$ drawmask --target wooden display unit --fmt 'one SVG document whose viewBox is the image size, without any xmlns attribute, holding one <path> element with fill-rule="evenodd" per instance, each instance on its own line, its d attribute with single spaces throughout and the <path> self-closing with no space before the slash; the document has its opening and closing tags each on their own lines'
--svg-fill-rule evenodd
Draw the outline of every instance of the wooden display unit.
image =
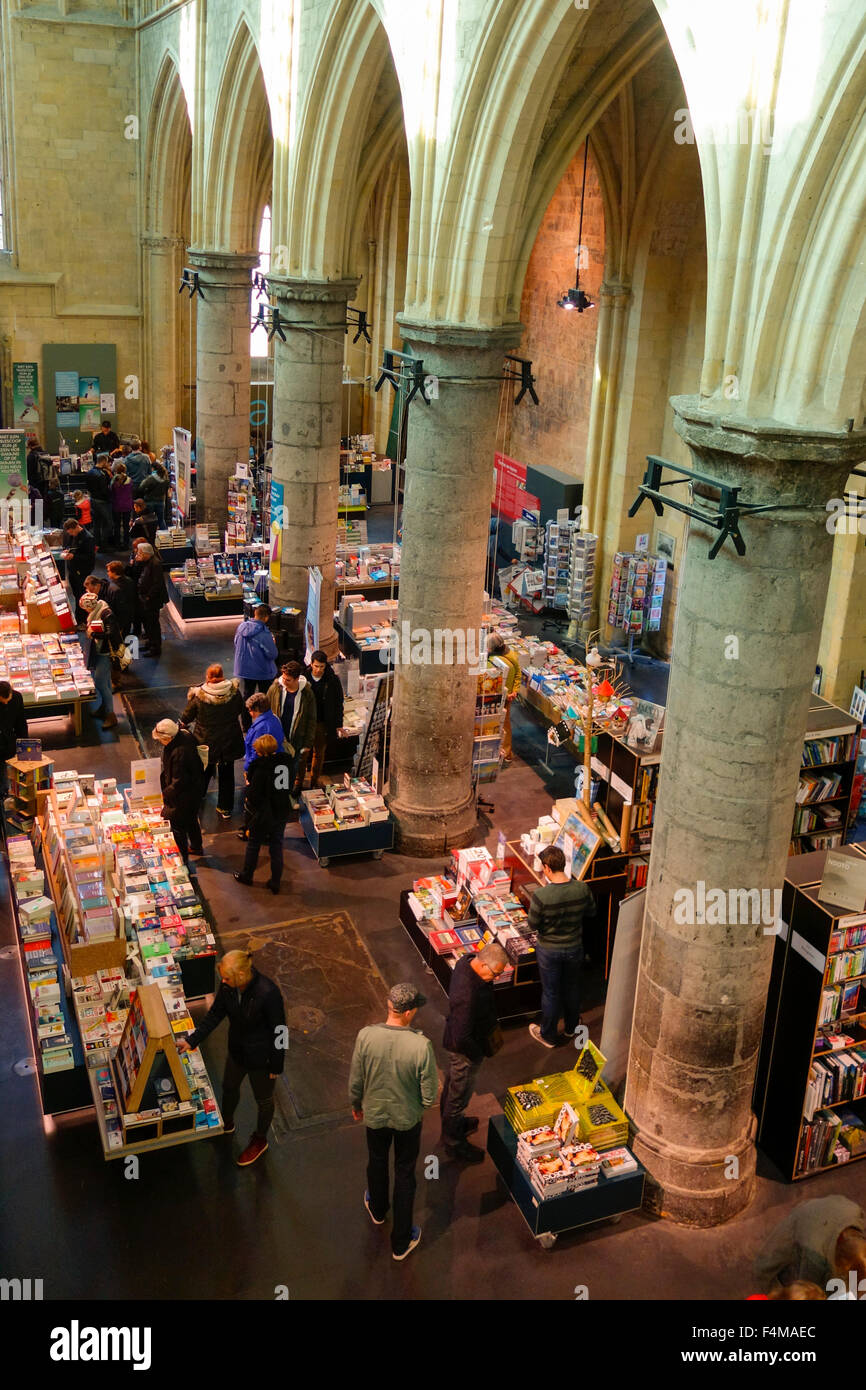
<svg viewBox="0 0 866 1390">
<path fill-rule="evenodd" d="M 810 1137 L 806 1109 L 810 1072 L 816 1060 L 853 1051 L 866 1044 L 866 975 L 846 977 L 844 985 L 860 984 L 857 1007 L 822 1024 L 820 1020 L 825 991 L 832 988 L 833 957 L 839 957 L 840 919 L 860 917 L 866 923 L 866 912 L 859 913 L 820 901 L 819 894 L 827 852 L 819 851 L 790 858 L 782 898 L 782 930 L 775 937 L 772 971 L 752 1104 L 758 1120 L 757 1142 L 788 1180 L 799 1180 L 830 1168 L 840 1172 L 847 1164 L 815 1162 L 822 1131 L 814 1130 Z M 856 1099 L 819 1103 L 814 1113 L 852 1110 L 866 1125 L 866 1096 Z M 821 1033 L 844 1032 L 856 1041 L 833 1052 L 817 1048 Z M 843 846 L 837 853 L 866 860 L 866 850 L 858 845 Z M 847 1163 L 866 1156 L 866 1145 L 858 1154 L 852 1153 Z"/>
<path fill-rule="evenodd" d="M 155 983 L 139 985 L 132 997 L 130 1009 L 121 1039 L 112 1062 L 125 1114 L 138 1113 L 153 1068 L 160 1054 L 164 1055 L 176 1087 L 179 1100 L 189 1101 L 190 1093 L 159 986 Z"/>
<path fill-rule="evenodd" d="M 38 812 L 41 797 L 50 789 L 53 775 L 54 760 L 43 755 L 37 760 L 25 760 L 15 757 L 7 760 L 9 779 L 9 792 L 14 804 L 10 817 L 20 828 L 22 833 L 29 833 Z"/>
<path fill-rule="evenodd" d="M 861 725 L 856 718 L 817 695 L 812 695 L 804 741 L 804 758 L 809 757 L 801 766 L 800 784 L 827 776 L 840 777 L 838 788 L 833 795 L 824 795 L 804 803 L 798 803 L 795 809 L 789 854 L 798 855 L 838 847 L 843 843 L 847 827 L 852 817 L 852 802 Z M 834 807 L 838 812 L 837 820 L 830 824 L 822 823 L 822 815 L 815 807 Z M 831 752 L 837 755 L 823 762 L 824 755 Z"/>
<path fill-rule="evenodd" d="M 58 829 L 62 823 L 55 790 L 51 788 L 40 805 L 39 822 L 45 875 L 55 907 L 59 935 L 65 959 L 73 978 L 94 973 L 98 970 L 124 966 L 127 952 L 126 940 L 115 917 L 115 934 L 113 938 L 90 942 L 85 941 L 81 930 L 80 913 L 72 887 L 73 877 L 67 854 L 61 842 L 58 856 L 52 856 L 48 826 L 49 816 L 53 816 Z"/>
<path fill-rule="evenodd" d="M 628 855 L 615 853 L 603 842 L 590 862 L 583 879 L 590 887 L 596 903 L 596 918 L 583 923 L 584 940 L 588 955 L 594 959 L 604 959 L 604 979 L 608 978 L 612 958 L 619 904 L 626 894 Z M 512 890 L 527 906 L 533 890 L 543 882 L 533 869 L 518 840 L 507 843 L 506 867 L 512 872 Z"/>
</svg>

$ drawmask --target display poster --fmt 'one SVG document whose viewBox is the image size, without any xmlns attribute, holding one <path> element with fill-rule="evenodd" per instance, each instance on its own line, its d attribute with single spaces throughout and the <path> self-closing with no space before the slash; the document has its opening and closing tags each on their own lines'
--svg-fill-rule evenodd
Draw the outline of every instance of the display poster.
<svg viewBox="0 0 866 1390">
<path fill-rule="evenodd" d="M 638 975 L 646 893 L 646 888 L 641 888 L 624 899 L 619 905 L 606 996 L 600 1050 L 606 1059 L 602 1075 L 609 1088 L 615 1092 L 625 1079 L 627 1069 Z"/>
<path fill-rule="evenodd" d="M 823 875 L 818 894 L 818 901 L 860 913 L 866 910 L 866 860 L 852 852 L 848 854 L 835 851 L 828 851 L 825 862 Z"/>
<path fill-rule="evenodd" d="M 281 575 L 282 551 L 282 526 L 284 515 L 284 486 L 272 479 L 271 484 L 270 523 L 270 562 L 269 566 L 270 578 L 273 582 L 279 583 Z"/>
<path fill-rule="evenodd" d="M 100 409 L 103 416 L 115 413 L 116 407 L 114 393 L 101 393 L 100 398 Z"/>
<path fill-rule="evenodd" d="M 76 371 L 57 371 L 55 375 L 55 398 L 56 424 L 59 429 L 66 428 L 79 429 L 79 377 Z"/>
<path fill-rule="evenodd" d="M 14 495 L 22 497 L 27 495 L 26 475 L 27 439 L 26 430 L 1 429 L 0 434 L 0 500 L 5 500 Z"/>
<path fill-rule="evenodd" d="M 174 427 L 173 434 L 175 465 L 177 506 L 181 517 L 185 519 L 188 514 L 189 490 L 191 471 L 191 432 L 182 428 Z"/>
<path fill-rule="evenodd" d="M 92 433 L 99 429 L 102 416 L 99 378 L 80 376 L 78 386 L 79 426 L 81 433 Z"/>
<path fill-rule="evenodd" d="M 308 568 L 308 599 L 305 630 L 307 646 L 307 660 L 309 661 L 313 652 L 318 649 L 319 643 L 321 590 L 322 586 L 322 571 L 317 567 L 313 566 Z"/>
<path fill-rule="evenodd" d="M 13 424 L 31 429 L 39 425 L 40 421 L 38 394 L 38 364 L 29 362 L 12 363 L 13 383 Z"/>
<path fill-rule="evenodd" d="M 524 510 L 540 510 L 540 500 L 526 491 L 527 466 L 497 451 L 494 457 L 495 480 L 494 497 L 494 505 L 500 516 L 510 521 L 521 519 Z"/>
<path fill-rule="evenodd" d="M 161 798 L 160 780 L 161 758 L 153 758 L 131 761 L 130 769 L 131 797 L 136 800 L 155 797 Z"/>
</svg>

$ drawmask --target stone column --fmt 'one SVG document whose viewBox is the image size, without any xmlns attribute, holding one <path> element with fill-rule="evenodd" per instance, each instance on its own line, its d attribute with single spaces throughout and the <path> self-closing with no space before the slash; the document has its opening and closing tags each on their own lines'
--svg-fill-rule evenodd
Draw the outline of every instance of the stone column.
<svg viewBox="0 0 866 1390">
<path fill-rule="evenodd" d="M 823 668 L 822 694 L 829 700 L 848 708 L 854 687 L 859 685 L 866 661 L 866 529 L 866 505 L 861 499 L 862 478 L 849 480 L 850 494 L 840 494 L 838 505 L 828 515 L 829 524 L 836 527 L 830 585 L 827 596 L 818 662 Z"/>
<path fill-rule="evenodd" d="M 144 435 L 156 452 L 166 444 L 172 444 L 172 428 L 184 425 L 182 414 L 184 402 L 181 395 L 182 365 L 179 359 L 179 319 L 187 310 L 178 291 L 183 265 L 184 238 L 172 235 L 144 234 L 141 239 L 144 256 L 144 301 L 146 309 L 145 362 L 143 399 Z"/>
<path fill-rule="evenodd" d="M 409 409 L 398 630 L 428 634 L 432 648 L 436 629 L 456 631 L 477 644 L 482 610 L 503 358 L 520 341 L 520 324 L 485 332 L 455 325 L 434 327 L 398 319 L 413 356 L 423 359 L 424 371 L 439 378 L 439 397 L 428 406 L 417 394 Z M 398 824 L 398 842 L 404 853 L 433 856 L 472 840 L 477 822 L 471 775 L 477 665 L 455 664 L 409 664 L 405 658 L 397 664 L 392 721 L 390 804 Z"/>
<path fill-rule="evenodd" d="M 331 658 L 337 654 L 337 640 L 333 625 L 340 464 L 339 455 L 342 416 L 343 368 L 346 346 L 346 310 L 358 287 L 357 279 L 323 282 L 268 275 L 268 282 L 275 297 L 287 341 L 275 337 L 272 478 L 283 490 L 282 564 L 279 584 L 271 583 L 271 603 L 307 608 L 309 566 L 318 566 L 322 573 L 319 645 Z"/>
<path fill-rule="evenodd" d="M 250 425 L 250 377 L 251 271 L 258 263 L 258 255 L 242 255 L 203 250 L 189 250 L 186 264 L 199 273 L 202 296 L 195 296 L 197 330 L 196 417 L 196 494 L 197 516 L 200 522 L 214 522 L 224 529 L 227 513 L 227 484 L 237 462 L 249 460 Z"/>
<path fill-rule="evenodd" d="M 703 412 L 696 398 L 673 397 L 676 430 L 689 444 L 697 471 L 741 488 L 741 500 L 786 508 L 741 520 L 747 554 L 740 558 L 729 539 L 712 562 L 707 553 L 718 532 L 692 520 L 679 597 L 625 1105 L 636 1128 L 635 1152 L 651 1174 L 650 1203 L 657 1211 L 685 1224 L 708 1227 L 727 1220 L 748 1205 L 755 1188 L 754 1120 L 750 1101 L 767 996 L 774 927 L 738 891 L 779 890 L 785 874 L 808 704 L 831 562 L 832 538 L 826 528 L 826 499 L 839 495 L 851 465 L 866 455 L 866 434 L 803 434 L 771 424 L 730 423 Z M 725 901 L 700 912 L 701 880 L 706 894 L 721 888 Z"/>
</svg>

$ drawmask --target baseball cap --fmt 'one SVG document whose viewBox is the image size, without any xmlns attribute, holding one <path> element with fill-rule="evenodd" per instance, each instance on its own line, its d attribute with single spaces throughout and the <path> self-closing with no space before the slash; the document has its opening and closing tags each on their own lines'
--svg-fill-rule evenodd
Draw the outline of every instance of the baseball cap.
<svg viewBox="0 0 866 1390">
<path fill-rule="evenodd" d="M 153 731 L 154 735 L 160 735 L 166 737 L 174 738 L 179 733 L 179 725 L 175 722 L 169 719 L 163 719 L 157 723 Z"/>
<path fill-rule="evenodd" d="M 391 988 L 388 995 L 388 999 L 391 1007 L 395 1013 L 403 1013 L 413 1009 L 422 1007 L 427 1001 L 425 996 L 411 983 L 398 983 Z"/>
</svg>

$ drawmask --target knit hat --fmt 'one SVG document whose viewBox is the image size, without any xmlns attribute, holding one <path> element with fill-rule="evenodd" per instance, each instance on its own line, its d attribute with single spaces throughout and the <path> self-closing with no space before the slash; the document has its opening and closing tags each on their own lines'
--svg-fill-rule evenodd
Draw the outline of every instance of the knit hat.
<svg viewBox="0 0 866 1390">
<path fill-rule="evenodd" d="M 154 736 L 158 735 L 173 739 L 179 733 L 179 725 L 175 722 L 169 719 L 163 719 L 157 723 L 153 731 Z"/>
</svg>

